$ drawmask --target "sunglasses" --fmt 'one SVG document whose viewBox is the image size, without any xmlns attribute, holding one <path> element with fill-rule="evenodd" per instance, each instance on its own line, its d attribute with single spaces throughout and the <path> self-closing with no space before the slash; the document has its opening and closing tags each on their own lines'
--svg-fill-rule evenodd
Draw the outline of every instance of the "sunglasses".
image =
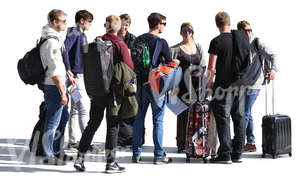
<svg viewBox="0 0 300 180">
<path fill-rule="evenodd" d="M 166 26 L 166 22 L 162 23 L 158 23 L 165 26 Z"/>
<path fill-rule="evenodd" d="M 189 29 L 188 30 L 184 29 L 183 28 L 182 33 L 186 34 L 189 33 L 191 34 L 192 32 L 193 34 L 193 30 Z"/>
<path fill-rule="evenodd" d="M 66 19 L 62 20 L 57 19 L 59 20 L 56 21 L 64 23 L 65 25 L 66 23 Z"/>
<path fill-rule="evenodd" d="M 252 29 L 245 29 L 245 31 L 250 32 L 252 32 Z"/>
</svg>

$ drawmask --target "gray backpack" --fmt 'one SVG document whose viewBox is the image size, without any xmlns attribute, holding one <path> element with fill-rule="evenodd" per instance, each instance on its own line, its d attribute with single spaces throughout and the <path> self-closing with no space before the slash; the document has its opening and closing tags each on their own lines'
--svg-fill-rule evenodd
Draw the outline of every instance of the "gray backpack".
<svg viewBox="0 0 300 180">
<path fill-rule="evenodd" d="M 114 74 L 113 54 L 112 41 L 104 41 L 101 37 L 97 37 L 94 42 L 87 45 L 84 49 L 83 56 L 84 74 L 84 78 L 85 86 L 87 93 L 90 97 L 95 96 L 103 96 L 107 95 L 110 91 L 110 87 L 112 78 Z"/>
</svg>

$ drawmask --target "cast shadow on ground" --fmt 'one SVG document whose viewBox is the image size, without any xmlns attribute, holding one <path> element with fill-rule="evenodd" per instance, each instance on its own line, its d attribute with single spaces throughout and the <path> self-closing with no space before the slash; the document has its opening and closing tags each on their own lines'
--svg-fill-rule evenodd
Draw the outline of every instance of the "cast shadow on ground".
<svg viewBox="0 0 300 180">
<path fill-rule="evenodd" d="M 31 153 L 28 148 L 29 140 L 27 139 L 0 139 L 0 172 L 25 172 L 29 173 L 38 172 L 49 172 L 70 173 L 74 173 L 76 172 L 73 167 L 73 161 L 69 161 L 67 164 L 67 171 L 65 167 L 62 169 L 50 167 L 42 163 L 43 159 L 42 157 L 38 157 Z M 173 161 L 172 163 L 178 164 L 182 164 L 186 163 L 186 158 L 185 154 L 177 154 L 177 147 L 164 147 L 164 149 L 169 156 L 172 157 Z M 118 147 L 117 151 L 122 155 L 117 156 L 117 161 L 126 164 L 131 163 L 132 153 L 132 149 L 128 147 Z M 154 146 L 143 146 L 141 166 L 143 164 L 153 164 L 153 154 Z M 98 162 L 105 163 L 106 161 L 104 153 L 100 154 L 86 154 L 85 162 Z M 244 153 L 243 156 L 244 159 L 250 158 L 251 159 L 262 159 L 261 153 Z M 201 164 L 205 164 L 202 159 L 191 159 L 191 163 Z M 77 154 L 76 150 L 72 151 L 66 150 L 67 154 L 72 156 L 75 158 Z M 95 144 L 100 148 L 104 149 L 105 144 L 102 142 L 96 142 Z M 98 171 L 85 171 L 88 173 L 102 173 L 104 172 Z M 288 158 L 288 155 L 281 155 L 277 158 Z M 266 155 L 265 159 L 272 159 L 272 155 Z"/>
<path fill-rule="evenodd" d="M 42 164 L 44 158 L 35 156 L 34 154 L 29 151 L 29 139 L 0 139 L 0 172 L 24 172 L 28 173 L 39 172 L 51 172 L 70 173 L 74 173 L 76 172 L 73 167 L 73 162 L 68 162 L 66 166 L 70 166 L 70 171 L 66 170 L 59 170 L 59 168 L 55 168 L 47 166 Z M 128 147 L 124 148 L 125 147 L 118 147 L 117 152 L 124 152 L 130 154 L 130 155 L 118 157 L 117 160 L 122 163 L 131 163 L 131 157 L 132 149 Z M 106 161 L 105 157 L 103 152 L 102 154 L 87 154 L 85 162 L 101 162 L 105 163 Z M 154 146 L 143 146 L 143 152 L 153 152 Z M 165 149 L 167 153 L 173 153 L 177 151 L 177 148 L 173 147 L 167 147 L 163 149 Z M 75 150 L 66 150 L 66 154 L 76 157 L 77 151 Z M 102 142 L 96 142 L 95 145 L 104 150 L 105 144 Z M 146 162 L 152 163 L 154 157 L 145 158 Z M 100 171 L 85 171 L 88 173 L 104 173 Z M 184 162 L 184 160 L 181 161 Z"/>
</svg>

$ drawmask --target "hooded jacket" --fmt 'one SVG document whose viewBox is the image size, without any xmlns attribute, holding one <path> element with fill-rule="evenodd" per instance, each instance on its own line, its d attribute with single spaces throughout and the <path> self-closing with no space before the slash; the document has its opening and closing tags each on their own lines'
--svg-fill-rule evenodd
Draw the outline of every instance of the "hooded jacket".
<svg viewBox="0 0 300 180">
<path fill-rule="evenodd" d="M 64 42 L 65 36 L 64 32 L 58 32 L 51 27 L 50 25 L 47 25 L 43 27 L 42 34 L 42 38 L 47 38 L 48 40 L 41 45 L 40 50 L 40 54 L 42 63 L 45 69 L 47 68 L 44 84 L 47 85 L 55 85 L 55 84 L 52 79 L 52 77 L 56 76 L 60 76 L 63 83 L 65 82 L 66 74 L 65 66 L 64 65 L 62 55 L 62 50 L 64 47 Z"/>
<path fill-rule="evenodd" d="M 126 64 L 133 70 L 134 70 L 134 67 L 131 56 L 130 57 L 129 51 L 127 46 L 122 38 L 111 33 L 106 33 L 102 38 L 103 40 L 107 40 L 112 41 L 113 50 L 114 64 L 115 64 L 118 62 L 122 61 Z"/>
<path fill-rule="evenodd" d="M 252 35 L 250 39 L 250 43 L 252 46 L 258 46 L 258 52 L 261 58 L 263 57 L 266 61 L 269 61 L 271 62 L 271 71 L 274 75 L 278 71 L 277 66 L 277 55 L 272 51 L 274 50 L 270 49 L 268 45 L 262 40 L 256 36 L 254 35 Z M 261 87 L 264 81 L 264 74 L 269 72 L 263 72 L 264 67 L 258 79 L 255 84 L 249 87 L 251 89 L 261 89 Z M 263 61 L 263 65 L 264 65 L 265 61 Z M 263 60 L 262 58 L 261 60 Z M 257 42 L 257 45 L 256 44 Z"/>
</svg>

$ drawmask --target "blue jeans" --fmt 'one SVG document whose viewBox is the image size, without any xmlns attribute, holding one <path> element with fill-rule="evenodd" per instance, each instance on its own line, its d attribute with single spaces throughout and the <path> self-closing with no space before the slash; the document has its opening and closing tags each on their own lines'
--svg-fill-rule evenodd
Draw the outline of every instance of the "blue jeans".
<svg viewBox="0 0 300 180">
<path fill-rule="evenodd" d="M 153 132 L 154 152 L 154 156 L 157 157 L 161 157 L 165 155 L 165 153 L 162 147 L 163 141 L 163 119 L 165 111 L 166 100 L 166 96 L 157 97 L 153 97 L 155 96 L 152 92 L 149 85 L 145 85 L 147 86 L 138 86 L 136 96 L 139 106 L 138 114 L 136 115 L 135 120 L 133 126 L 133 156 L 140 156 L 142 151 L 142 145 L 144 130 L 144 126 L 145 118 L 149 104 L 151 104 L 153 120 Z"/>
<path fill-rule="evenodd" d="M 60 153 L 63 151 L 64 139 L 64 134 L 66 125 L 69 118 L 68 107 L 67 105 L 65 106 L 60 105 L 61 100 L 61 96 L 59 92 L 59 91 L 55 85 L 44 85 L 43 88 L 45 101 L 47 110 L 46 113 L 46 118 L 44 130 L 43 141 L 43 146 L 45 153 L 46 157 L 50 157 L 54 155 L 55 154 Z"/>
<path fill-rule="evenodd" d="M 258 94 L 259 96 L 260 89 L 248 89 L 247 94 L 246 92 L 245 109 L 245 113 L 246 127 L 246 131 L 247 143 L 251 144 L 255 143 L 255 139 L 253 131 L 254 127 L 253 119 L 252 114 L 252 108 L 254 103 L 257 98 Z"/>
</svg>

